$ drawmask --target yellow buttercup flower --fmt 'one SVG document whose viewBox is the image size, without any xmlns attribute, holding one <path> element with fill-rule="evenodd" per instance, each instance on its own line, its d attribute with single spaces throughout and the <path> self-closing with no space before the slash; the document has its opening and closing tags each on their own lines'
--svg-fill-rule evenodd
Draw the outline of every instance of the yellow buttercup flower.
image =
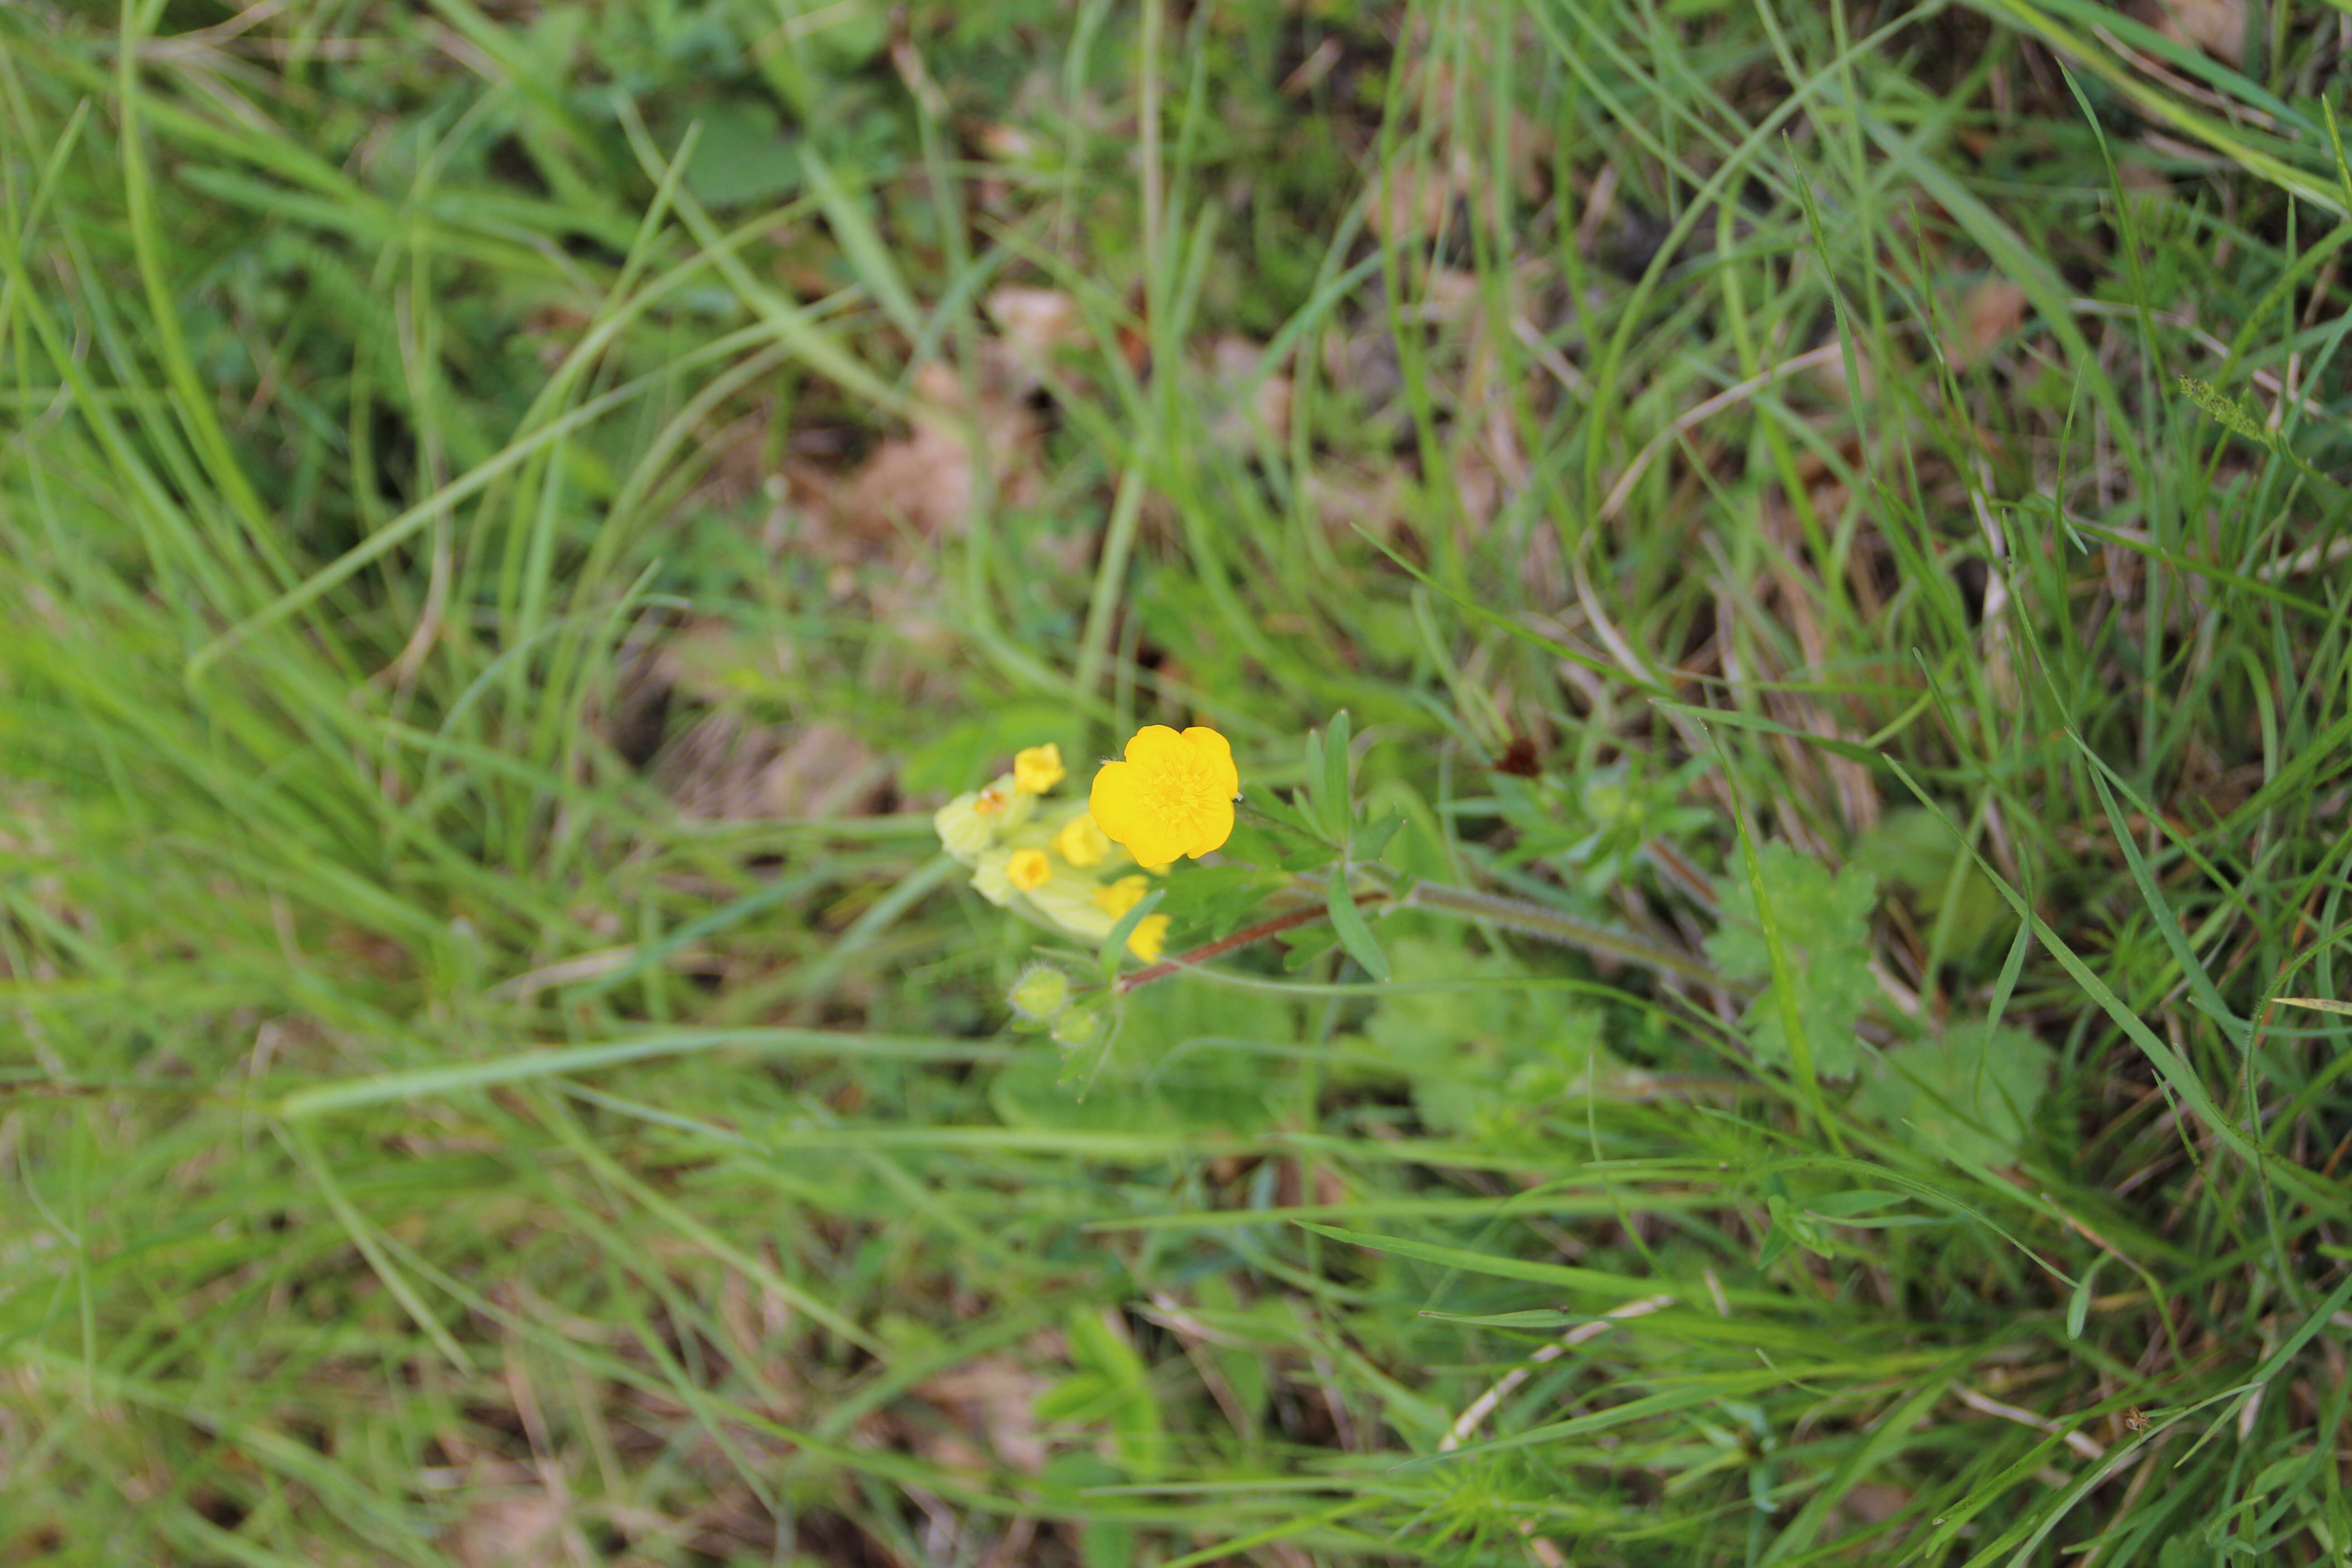
<svg viewBox="0 0 2352 1568">
<path fill-rule="evenodd" d="M 1088 809 L 1075 816 L 1059 830 L 1052 840 L 1052 848 L 1074 868 L 1087 868 L 1100 865 L 1112 847 L 1110 840 L 1095 822 Z"/>
<path fill-rule="evenodd" d="M 1029 794 L 1043 794 L 1062 781 L 1067 774 L 1056 743 L 1048 743 L 1042 746 L 1023 749 L 1016 753 L 1013 765 L 1013 776 L 1017 789 Z"/>
<path fill-rule="evenodd" d="M 1142 728 L 1127 744 L 1123 760 L 1106 763 L 1096 775 L 1090 792 L 1090 812 L 1102 831 L 1145 865 L 1166 864 L 1181 856 L 1197 858 L 1220 847 L 1230 837 L 1234 823 L 1234 801 L 1239 780 L 1228 741 L 1214 730 L 1196 726 L 1179 732 L 1166 726 L 1155 725 Z"/>
<path fill-rule="evenodd" d="M 1013 852 L 1005 867 L 1005 875 L 1013 887 L 1024 892 L 1032 891 L 1049 879 L 1053 871 L 1051 860 L 1042 849 L 1024 848 Z"/>
</svg>

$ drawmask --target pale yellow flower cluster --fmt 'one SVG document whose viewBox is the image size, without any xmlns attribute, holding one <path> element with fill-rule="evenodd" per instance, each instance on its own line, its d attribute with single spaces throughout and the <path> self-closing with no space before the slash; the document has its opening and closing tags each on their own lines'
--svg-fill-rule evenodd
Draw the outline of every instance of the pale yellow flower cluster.
<svg viewBox="0 0 2352 1568">
<path fill-rule="evenodd" d="M 1099 943 L 1149 889 L 1146 877 L 1129 874 L 1105 883 L 1103 876 L 1133 864 L 1131 857 L 1105 835 L 1086 802 L 1045 802 L 1041 798 L 1067 775 L 1056 745 L 1049 744 L 1019 751 L 1011 772 L 982 789 L 960 795 L 934 814 L 934 825 L 946 852 L 972 869 L 971 885 L 993 903 L 1016 908 L 1072 936 Z M 1169 918 L 1151 914 L 1139 922 L 1126 942 L 1129 952 L 1144 963 L 1155 962 L 1164 947 Z"/>
</svg>

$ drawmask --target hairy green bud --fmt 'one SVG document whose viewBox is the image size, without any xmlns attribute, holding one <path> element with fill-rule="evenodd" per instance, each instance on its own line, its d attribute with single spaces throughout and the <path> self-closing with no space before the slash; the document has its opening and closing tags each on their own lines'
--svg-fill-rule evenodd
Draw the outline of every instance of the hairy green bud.
<svg viewBox="0 0 2352 1568">
<path fill-rule="evenodd" d="M 1049 964 L 1035 964 L 1026 970 L 1011 989 L 1008 999 L 1013 1009 L 1024 1017 L 1036 1020 L 1049 1019 L 1060 1015 L 1068 1005 L 1070 994 L 1070 981 L 1064 971 Z"/>
</svg>

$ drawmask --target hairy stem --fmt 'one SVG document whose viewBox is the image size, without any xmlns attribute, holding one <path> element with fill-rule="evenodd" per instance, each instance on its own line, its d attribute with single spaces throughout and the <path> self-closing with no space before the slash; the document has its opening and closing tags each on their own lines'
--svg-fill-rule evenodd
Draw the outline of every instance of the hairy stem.
<svg viewBox="0 0 2352 1568">
<path fill-rule="evenodd" d="M 1685 954 L 1626 933 L 1611 931 L 1528 900 L 1423 881 L 1405 895 L 1402 905 L 1491 921 L 1537 938 L 1711 986 L 1722 985 L 1722 978 Z M 1319 905 L 1291 910 L 1118 978 L 1114 986 L 1119 995 L 1267 938 L 1327 918 L 1327 909 Z M 1377 890 L 1356 895 L 1360 906 L 1380 901 L 1389 896 Z"/>
<path fill-rule="evenodd" d="M 1415 885 L 1403 900 L 1404 906 L 1428 909 L 1497 923 L 1539 939 L 1642 966 L 1702 984 L 1720 985 L 1720 977 L 1689 957 L 1638 937 L 1596 926 L 1535 902 L 1423 881 Z"/>
</svg>

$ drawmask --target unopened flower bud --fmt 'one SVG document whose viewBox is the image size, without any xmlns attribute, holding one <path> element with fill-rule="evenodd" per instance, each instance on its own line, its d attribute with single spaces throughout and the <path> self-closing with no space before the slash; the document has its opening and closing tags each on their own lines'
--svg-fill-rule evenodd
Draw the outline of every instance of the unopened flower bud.
<svg viewBox="0 0 2352 1568">
<path fill-rule="evenodd" d="M 1099 1031 L 1100 1022 L 1099 1016 L 1094 1008 L 1083 1005 L 1067 1006 L 1055 1019 L 1051 1029 L 1051 1039 L 1066 1047 L 1077 1047 L 1091 1043 Z"/>
<path fill-rule="evenodd" d="M 1031 1019 L 1047 1019 L 1061 1014 L 1068 1005 L 1070 991 L 1069 979 L 1065 972 L 1051 965 L 1042 964 L 1031 968 L 1021 976 L 1009 993 L 1009 1002 L 1017 1012 Z"/>
</svg>

